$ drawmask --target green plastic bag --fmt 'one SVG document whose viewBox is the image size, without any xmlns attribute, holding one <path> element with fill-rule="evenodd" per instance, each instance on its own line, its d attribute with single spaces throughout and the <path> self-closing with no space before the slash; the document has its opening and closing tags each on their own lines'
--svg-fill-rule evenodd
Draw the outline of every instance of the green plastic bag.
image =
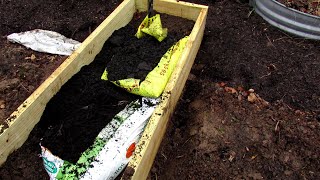
<svg viewBox="0 0 320 180">
<path fill-rule="evenodd" d="M 180 40 L 167 51 L 161 59 L 157 66 L 150 72 L 149 72 L 144 81 L 140 82 L 140 79 L 136 79 L 132 78 L 114 81 L 110 81 L 114 84 L 127 90 L 128 92 L 146 97 L 150 97 L 154 98 L 159 97 L 162 93 L 181 55 L 185 47 L 188 40 L 188 35 Z M 105 70 L 101 77 L 102 80 L 108 80 L 108 72 Z"/>
</svg>

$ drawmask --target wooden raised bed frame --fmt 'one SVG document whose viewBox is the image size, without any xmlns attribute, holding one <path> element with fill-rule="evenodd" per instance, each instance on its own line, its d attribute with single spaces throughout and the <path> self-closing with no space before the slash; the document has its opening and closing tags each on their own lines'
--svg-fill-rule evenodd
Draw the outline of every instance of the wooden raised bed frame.
<svg viewBox="0 0 320 180">
<path fill-rule="evenodd" d="M 70 56 L 32 93 L 7 120 L 9 128 L 5 129 L 0 136 L 0 165 L 4 163 L 10 153 L 22 146 L 28 137 L 33 128 L 39 121 L 47 103 L 60 89 L 62 85 L 66 82 L 84 66 L 90 64 L 103 47 L 104 43 L 112 34 L 116 30 L 127 25 L 131 20 L 136 11 L 147 11 L 147 0 L 124 0 L 99 26 L 82 44 L 74 53 Z M 135 170 L 132 179 L 146 179 L 153 162 L 166 129 L 167 123 L 173 112 L 186 81 L 201 43 L 204 31 L 208 7 L 206 6 L 183 2 L 177 2 L 174 0 L 155 0 L 154 5 L 154 9 L 159 12 L 181 17 L 195 21 L 194 27 L 190 35 L 189 40 L 183 53 L 168 83 L 162 96 L 162 100 L 151 117 L 149 122 L 137 147 L 134 155 L 128 166 Z"/>
</svg>

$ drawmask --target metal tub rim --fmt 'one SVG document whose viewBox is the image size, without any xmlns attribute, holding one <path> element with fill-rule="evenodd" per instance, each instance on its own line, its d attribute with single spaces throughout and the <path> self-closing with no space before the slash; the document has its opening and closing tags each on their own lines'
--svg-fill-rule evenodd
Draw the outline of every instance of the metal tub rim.
<svg viewBox="0 0 320 180">
<path fill-rule="evenodd" d="M 286 7 L 284 4 L 280 3 L 275 0 L 250 0 L 250 3 L 258 14 L 269 23 L 274 26 L 278 27 L 278 28 L 295 35 L 310 39 L 320 40 L 320 16 L 318 16 L 302 12 L 295 9 Z"/>
</svg>

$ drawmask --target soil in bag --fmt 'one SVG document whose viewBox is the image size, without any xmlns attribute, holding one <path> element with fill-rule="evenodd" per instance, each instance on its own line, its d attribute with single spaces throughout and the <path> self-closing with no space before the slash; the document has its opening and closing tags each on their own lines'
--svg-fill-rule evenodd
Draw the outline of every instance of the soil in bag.
<svg viewBox="0 0 320 180">
<path fill-rule="evenodd" d="M 75 163 L 83 152 L 93 143 L 95 138 L 101 130 L 109 123 L 111 119 L 129 103 L 139 97 L 126 92 L 107 81 L 100 80 L 101 75 L 107 65 L 110 72 L 113 72 L 113 79 L 119 79 L 126 78 L 132 74 L 137 78 L 144 78 L 148 72 L 154 68 L 168 49 L 181 38 L 187 35 L 191 32 L 193 26 L 193 22 L 180 18 L 162 14 L 163 26 L 169 29 L 168 37 L 160 43 L 155 38 L 146 36 L 140 39 L 138 39 L 134 36 L 138 27 L 146 14 L 136 14 L 133 20 L 127 26 L 116 31 L 104 45 L 104 47 L 91 64 L 82 68 L 80 72 L 67 82 L 57 94 L 48 104 L 41 120 L 42 127 L 47 129 L 41 144 L 46 147 L 55 155 L 70 162 Z"/>
</svg>

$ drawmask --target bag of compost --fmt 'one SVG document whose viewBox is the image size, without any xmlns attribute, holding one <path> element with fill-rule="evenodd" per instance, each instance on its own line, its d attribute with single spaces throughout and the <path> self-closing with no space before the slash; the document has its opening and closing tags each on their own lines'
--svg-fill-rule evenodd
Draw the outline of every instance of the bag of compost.
<svg viewBox="0 0 320 180">
<path fill-rule="evenodd" d="M 118 86 L 123 88 L 129 92 L 137 95 L 141 95 L 141 96 L 154 98 L 159 97 L 162 93 L 181 55 L 185 47 L 188 40 L 188 35 L 180 40 L 174 45 L 163 55 L 158 64 L 151 72 L 149 72 L 145 79 L 141 82 L 142 80 L 133 78 L 125 79 L 114 81 L 110 81 Z M 106 69 L 101 76 L 101 80 L 108 80 L 108 72 Z"/>
<path fill-rule="evenodd" d="M 135 144 L 137 144 L 146 125 L 155 108 L 159 101 L 159 99 L 146 98 L 142 98 L 142 103 L 138 100 L 132 102 L 123 110 L 116 115 L 112 120 L 99 134 L 92 145 L 84 152 L 82 154 L 78 161 L 74 164 L 64 160 L 54 155 L 46 148 L 40 145 L 42 151 L 41 155 L 43 160 L 44 166 L 51 179 L 68 179 L 72 180 L 79 179 L 92 179 L 96 180 L 115 179 L 127 165 L 135 148 Z"/>
</svg>

